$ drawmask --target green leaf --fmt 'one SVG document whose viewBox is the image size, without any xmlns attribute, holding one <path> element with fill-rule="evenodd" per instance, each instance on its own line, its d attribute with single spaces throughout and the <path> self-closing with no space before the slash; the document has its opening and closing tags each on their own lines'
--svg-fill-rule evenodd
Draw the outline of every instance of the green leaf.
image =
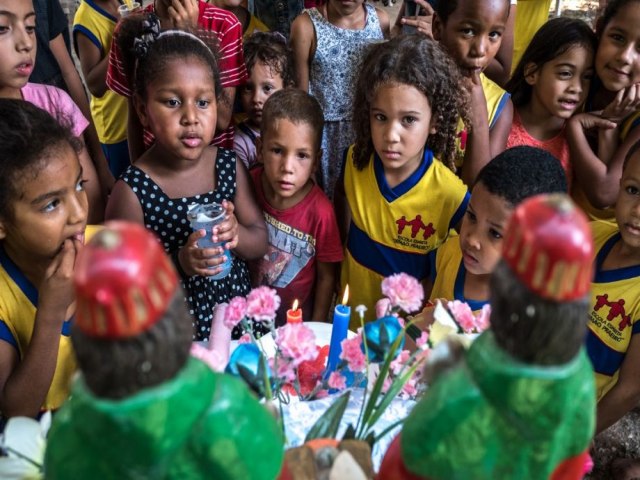
<svg viewBox="0 0 640 480">
<path fill-rule="evenodd" d="M 342 439 L 343 440 L 355 439 L 355 435 L 356 431 L 353 425 L 354 424 L 349 424 Z"/>
<path fill-rule="evenodd" d="M 305 438 L 305 442 L 318 438 L 336 438 L 338 429 L 348 403 L 350 396 L 350 391 L 348 391 L 333 402 L 333 403 L 322 415 L 310 429 Z"/>
</svg>

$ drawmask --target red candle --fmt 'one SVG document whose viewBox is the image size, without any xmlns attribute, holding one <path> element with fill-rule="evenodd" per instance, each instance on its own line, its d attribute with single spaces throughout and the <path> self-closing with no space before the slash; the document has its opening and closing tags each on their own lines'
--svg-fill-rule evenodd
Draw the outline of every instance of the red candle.
<svg viewBox="0 0 640 480">
<path fill-rule="evenodd" d="M 294 300 L 291 310 L 287 310 L 286 316 L 287 314 L 287 323 L 302 323 L 302 310 L 298 308 L 298 299 Z"/>
</svg>

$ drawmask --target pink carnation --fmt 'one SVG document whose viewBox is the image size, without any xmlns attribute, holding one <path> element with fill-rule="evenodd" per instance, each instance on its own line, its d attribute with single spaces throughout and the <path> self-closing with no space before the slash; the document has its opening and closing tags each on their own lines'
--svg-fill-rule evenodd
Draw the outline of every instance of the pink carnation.
<svg viewBox="0 0 640 480">
<path fill-rule="evenodd" d="M 340 390 L 344 390 L 346 387 L 346 378 L 338 372 L 334 371 L 329 375 L 328 382 L 328 386 L 333 389 Z"/>
<path fill-rule="evenodd" d="M 295 367 L 299 366 L 303 361 L 312 361 L 316 359 L 318 355 L 318 350 L 316 347 L 315 335 L 313 331 L 302 323 L 291 323 L 277 329 L 276 343 L 282 355 L 293 363 Z"/>
<path fill-rule="evenodd" d="M 381 286 L 383 295 L 387 297 L 390 301 L 392 306 L 398 307 L 408 313 L 419 310 L 422 304 L 424 296 L 424 291 L 422 285 L 413 277 L 404 273 L 398 273 L 390 276 L 384 279 Z"/>
<path fill-rule="evenodd" d="M 248 333 L 244 333 L 238 340 L 238 344 L 249 343 L 251 343 L 252 340 L 250 334 Z"/>
<path fill-rule="evenodd" d="M 491 308 L 489 304 L 485 304 L 482 308 L 481 312 L 476 316 L 476 329 L 478 332 L 482 332 L 488 329 L 490 325 Z"/>
<path fill-rule="evenodd" d="M 247 307 L 246 314 L 254 320 L 256 321 L 263 322 L 273 321 L 273 320 L 280 305 L 280 299 L 275 290 L 266 286 L 262 286 L 252 290 L 247 297 Z"/>
<path fill-rule="evenodd" d="M 363 372 L 366 367 L 366 358 L 361 348 L 362 340 L 361 334 L 350 339 L 346 339 L 341 342 L 341 348 L 342 350 L 339 358 L 347 362 L 349 370 L 355 373 Z"/>
<path fill-rule="evenodd" d="M 283 382 L 287 383 L 291 383 L 295 381 L 296 377 L 296 372 L 295 367 L 293 363 L 284 358 L 280 357 L 277 362 L 277 370 L 275 367 L 275 362 L 274 358 L 269 359 L 269 365 L 272 371 L 276 371 L 275 372 L 276 377 L 280 378 Z"/>
<path fill-rule="evenodd" d="M 422 331 L 422 333 L 420 337 L 415 340 L 417 347 L 421 348 L 427 344 L 429 336 L 429 333 L 425 330 L 426 331 Z"/>
<path fill-rule="evenodd" d="M 405 384 L 402 389 L 401 393 L 401 397 L 406 399 L 413 398 L 418 394 L 417 385 L 417 379 L 411 377 Z"/>
<path fill-rule="evenodd" d="M 239 296 L 231 299 L 225 310 L 224 324 L 227 328 L 231 329 L 238 325 L 243 318 L 245 317 L 247 309 L 247 303 L 244 297 L 239 297 Z"/>
<path fill-rule="evenodd" d="M 197 343 L 192 343 L 190 353 L 191 356 L 199 359 L 209 366 L 213 371 L 222 372 L 227 364 L 227 359 L 222 356 L 219 352 L 208 349 Z"/>
<path fill-rule="evenodd" d="M 399 375 L 401 371 L 405 365 L 408 361 L 411 355 L 408 350 L 404 350 L 390 363 L 390 368 L 394 375 Z"/>
</svg>

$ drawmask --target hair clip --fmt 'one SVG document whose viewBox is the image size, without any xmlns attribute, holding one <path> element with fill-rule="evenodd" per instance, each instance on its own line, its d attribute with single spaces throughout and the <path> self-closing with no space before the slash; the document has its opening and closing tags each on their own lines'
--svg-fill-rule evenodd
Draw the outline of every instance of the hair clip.
<svg viewBox="0 0 640 480">
<path fill-rule="evenodd" d="M 152 43 L 157 39 L 160 34 L 160 27 L 161 29 L 160 21 L 157 15 L 150 13 L 142 22 L 142 32 L 138 37 L 134 39 L 133 45 L 133 49 L 137 57 L 142 57 L 146 56 Z"/>
</svg>

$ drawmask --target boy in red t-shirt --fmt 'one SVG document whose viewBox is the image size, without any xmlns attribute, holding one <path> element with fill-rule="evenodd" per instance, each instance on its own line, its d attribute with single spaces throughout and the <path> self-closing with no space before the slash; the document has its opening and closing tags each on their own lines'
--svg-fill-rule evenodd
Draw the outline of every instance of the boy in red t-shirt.
<svg viewBox="0 0 640 480">
<path fill-rule="evenodd" d="M 263 106 L 261 136 L 257 144 L 258 161 L 264 165 L 251 171 L 259 203 L 263 210 L 269 234 L 269 248 L 266 256 L 250 265 L 253 285 L 268 285 L 276 289 L 282 300 L 277 319 L 278 326 L 284 323 L 286 310 L 290 309 L 294 300 L 298 300 L 305 320 L 327 321 L 336 282 L 336 268 L 343 257 L 342 247 L 332 204 L 312 179 L 321 154 L 320 146 L 324 122 L 321 107 L 313 97 L 301 90 L 288 88 L 274 93 Z"/>
<path fill-rule="evenodd" d="M 202 37 L 202 31 L 213 33 L 216 38 L 222 93 L 217 103 L 217 114 L 216 135 L 212 144 L 232 149 L 234 128 L 230 123 L 236 88 L 245 82 L 247 77 L 242 48 L 242 27 L 235 16 L 228 11 L 212 6 L 201 0 L 156 0 L 144 9 L 144 13 L 154 13 L 160 18 L 162 30 L 173 29 L 190 31 Z M 132 79 L 127 77 L 121 49 L 118 43 L 119 28 L 116 28 L 110 52 L 106 83 L 110 89 L 129 99 L 128 139 L 131 160 L 132 164 L 154 140 L 152 134 L 144 130 L 137 117 L 132 101 Z"/>
</svg>

